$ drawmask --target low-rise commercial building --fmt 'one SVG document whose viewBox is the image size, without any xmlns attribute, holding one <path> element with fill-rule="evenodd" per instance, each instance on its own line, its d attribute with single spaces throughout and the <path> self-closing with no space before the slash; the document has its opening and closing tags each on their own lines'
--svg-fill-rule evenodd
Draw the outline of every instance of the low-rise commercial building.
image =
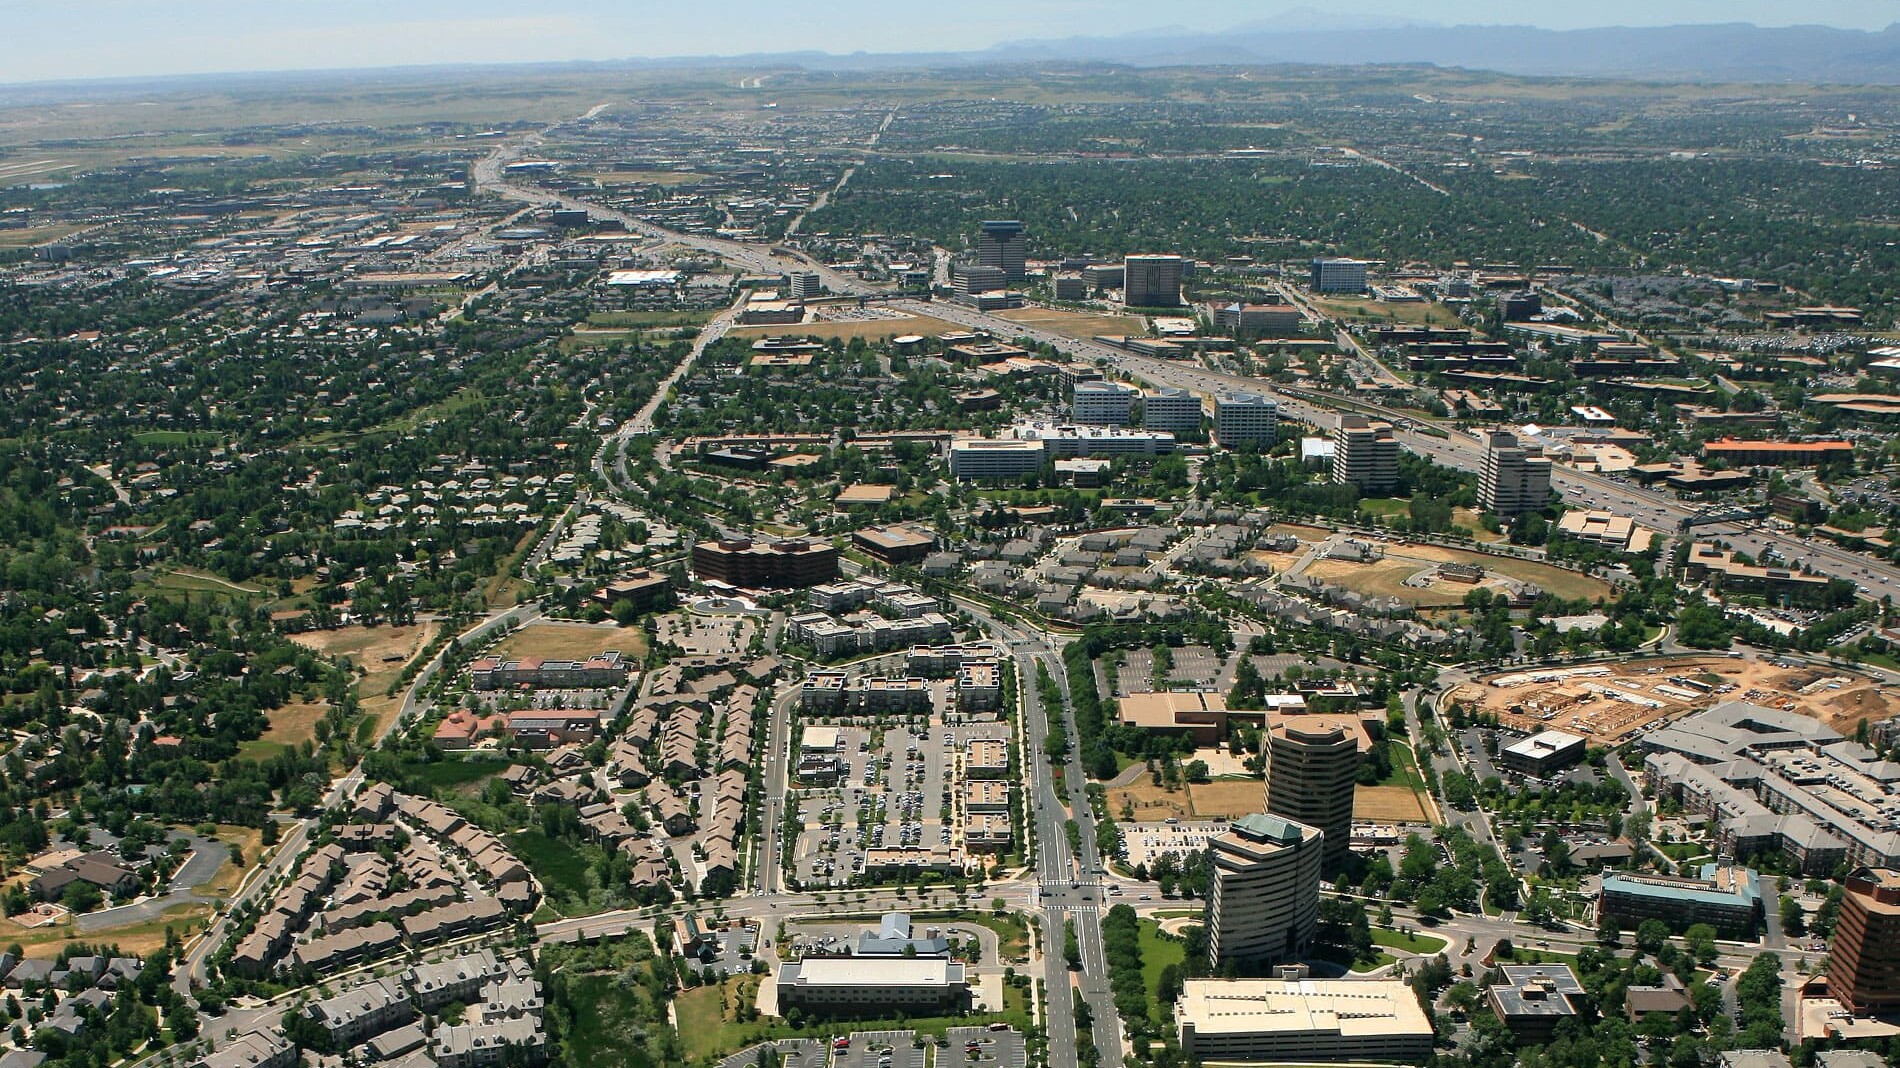
<svg viewBox="0 0 1900 1068">
<path fill-rule="evenodd" d="M 1757 930 L 1764 916 L 1760 879 L 1752 869 L 1708 863 L 1696 878 L 1617 872 L 1602 876 L 1598 907 L 1600 916 L 1615 921 L 1626 929 L 1634 929 L 1647 919 L 1660 919 L 1677 932 L 1697 923 L 1708 923 L 1728 937 L 1747 937 Z"/>
<path fill-rule="evenodd" d="M 779 964 L 776 986 L 780 1013 L 795 1007 L 807 1012 L 834 1014 L 870 1014 L 894 1010 L 941 1009 L 956 1006 L 969 998 L 964 964 L 941 958 L 906 958 L 807 957 L 799 961 Z"/>
<path fill-rule="evenodd" d="M 1571 969 L 1562 965 L 1507 965 L 1499 968 L 1503 981 L 1492 985 L 1487 991 L 1487 1000 L 1496 1016 L 1521 1043 L 1541 1043 L 1550 1040 L 1557 1026 L 1564 1020 L 1578 1018 L 1583 1008 L 1584 989 Z"/>
<path fill-rule="evenodd" d="M 1290 1063 L 1336 1062 L 1423 1063 L 1432 1053 L 1434 1030 L 1410 986 L 1399 980 L 1187 979 L 1175 1007 L 1182 1053 L 1192 1062 L 1264 1061 Z"/>
<path fill-rule="evenodd" d="M 1506 769 L 1536 777 L 1546 777 L 1556 771 L 1581 761 L 1585 755 L 1586 741 L 1583 737 L 1558 731 L 1544 731 L 1505 747 L 1498 752 L 1498 764 Z"/>
</svg>

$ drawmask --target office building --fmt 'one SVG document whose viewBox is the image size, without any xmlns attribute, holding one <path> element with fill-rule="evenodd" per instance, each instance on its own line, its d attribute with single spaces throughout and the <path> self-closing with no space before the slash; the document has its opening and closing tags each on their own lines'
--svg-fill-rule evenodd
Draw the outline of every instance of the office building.
<svg viewBox="0 0 1900 1068">
<path fill-rule="evenodd" d="M 1016 440 L 1039 442 L 1050 457 L 1106 457 L 1120 455 L 1156 456 L 1172 453 L 1176 447 L 1173 435 L 1163 431 L 1109 427 L 1032 423 L 1015 426 L 1010 433 Z"/>
<path fill-rule="evenodd" d="M 1358 734 L 1331 717 L 1295 716 L 1276 717 L 1267 730 L 1266 806 L 1268 813 L 1321 829 L 1325 835 L 1324 851 L 1326 868 L 1331 871 L 1347 857 L 1351 834 L 1353 801 L 1360 755 Z"/>
<path fill-rule="evenodd" d="M 1289 979 L 1187 979 L 1175 1007 L 1182 1053 L 1191 1063 L 1272 1062 L 1290 1063 L 1357 1062 L 1422 1064 L 1431 1056 L 1435 1032 L 1413 990 L 1401 980 L 1323 980 Z"/>
<path fill-rule="evenodd" d="M 701 542 L 693 548 L 692 561 L 695 576 L 702 581 L 724 583 L 731 586 L 752 589 L 779 588 L 803 588 L 821 584 L 838 577 L 838 549 L 826 542 L 799 539 L 774 542 L 736 539 Z"/>
<path fill-rule="evenodd" d="M 1352 484 L 1367 496 L 1390 494 L 1397 486 L 1399 445 L 1391 424 L 1369 420 L 1364 414 L 1342 414 L 1333 432 L 1332 481 L 1337 484 Z"/>
<path fill-rule="evenodd" d="M 955 1006 L 968 998 L 964 964 L 943 958 L 902 956 L 875 958 L 841 957 L 806 957 L 799 961 L 780 964 L 777 979 L 778 1004 L 781 1014 L 793 1007 L 827 1013 L 880 1013 L 899 1008 L 915 1015 L 918 1008 L 933 1010 Z"/>
<path fill-rule="evenodd" d="M 960 294 L 966 296 L 1005 290 L 1008 283 L 1007 274 L 999 267 L 964 264 L 957 268 L 956 290 Z"/>
<path fill-rule="evenodd" d="M 1081 276 L 1088 285 L 1101 289 L 1113 289 L 1122 288 L 1125 278 L 1125 270 L 1121 264 L 1092 264 L 1081 269 Z"/>
<path fill-rule="evenodd" d="M 1200 396 L 1179 387 L 1160 387 L 1142 396 L 1143 428 L 1168 432 L 1178 435 L 1194 435 L 1200 433 L 1203 417 L 1203 408 Z"/>
<path fill-rule="evenodd" d="M 788 276 L 787 287 L 790 299 L 799 300 L 820 296 L 823 290 L 821 278 L 816 272 L 791 272 Z"/>
<path fill-rule="evenodd" d="M 1235 303 L 1215 308 L 1215 324 L 1217 328 L 1241 336 L 1285 337 L 1299 335 L 1304 318 L 1296 306 L 1281 304 L 1269 305 Z"/>
<path fill-rule="evenodd" d="M 1277 439 L 1277 403 L 1255 392 L 1222 391 L 1215 396 L 1212 438 L 1223 448 L 1233 449 L 1248 445 L 1262 447 L 1270 445 Z"/>
<path fill-rule="evenodd" d="M 1177 307 L 1181 305 L 1181 287 L 1183 276 L 1183 261 L 1179 255 L 1130 255 L 1124 259 L 1124 304 L 1129 307 Z"/>
<path fill-rule="evenodd" d="M 1316 258 L 1311 263 L 1310 286 L 1314 291 L 1324 293 L 1364 293 L 1367 288 L 1367 262 L 1342 258 Z"/>
<path fill-rule="evenodd" d="M 1485 456 L 1481 471 L 1478 495 L 1480 506 L 1502 518 L 1512 518 L 1542 509 L 1549 500 L 1552 462 L 1542 455 L 1541 445 L 1519 441 L 1515 434 L 1501 430 L 1484 431 Z"/>
<path fill-rule="evenodd" d="M 1546 777 L 1556 771 L 1581 761 L 1585 757 L 1586 740 L 1580 736 L 1553 730 L 1547 730 L 1500 749 L 1497 762 L 1502 768 L 1535 777 Z"/>
<path fill-rule="evenodd" d="M 936 546 L 935 536 L 931 532 L 902 524 L 858 530 L 852 534 L 853 545 L 858 549 L 891 564 L 912 564 L 921 562 Z"/>
<path fill-rule="evenodd" d="M 961 481 L 1014 480 L 1040 471 L 1047 459 L 1047 453 L 1041 442 L 1009 439 L 962 438 L 952 441 L 950 448 L 950 471 L 952 478 Z"/>
<path fill-rule="evenodd" d="M 1647 919 L 1660 919 L 1679 932 L 1696 923 L 1708 923 L 1725 937 L 1750 937 L 1763 921 L 1762 891 L 1759 877 L 1752 869 L 1708 863 L 1703 866 L 1698 878 L 1615 872 L 1602 877 L 1598 908 L 1600 917 L 1616 921 L 1623 929 L 1633 930 Z"/>
<path fill-rule="evenodd" d="M 1828 958 L 1827 979 L 1829 996 L 1839 1001 L 1845 1009 L 1862 1016 L 1900 1012 L 1900 871 L 1883 868 L 1861 868 L 1848 877 Z"/>
<path fill-rule="evenodd" d="M 1091 381 L 1077 383 L 1072 392 L 1072 419 L 1079 424 L 1098 426 L 1126 426 L 1131 420 L 1134 401 L 1140 392 L 1133 386 L 1123 382 Z"/>
<path fill-rule="evenodd" d="M 1540 1043 L 1549 1041 L 1561 1021 L 1579 1017 L 1585 992 L 1574 973 L 1565 965 L 1506 965 L 1499 968 L 1503 980 L 1487 989 L 1487 1000 L 1496 1016 L 1520 1043 Z"/>
<path fill-rule="evenodd" d="M 1003 272 L 1006 283 L 1021 283 L 1026 277 L 1026 248 L 1025 225 L 1019 221 L 985 221 L 980 224 L 977 246 L 977 261 L 980 266 L 999 269 Z"/>
<path fill-rule="evenodd" d="M 1061 275 L 1053 279 L 1053 293 L 1056 301 L 1083 301 L 1089 297 L 1089 285 L 1082 277 L 1070 275 Z"/>
<path fill-rule="evenodd" d="M 1259 972 L 1272 965 L 1298 960 L 1309 948 L 1317 926 L 1324 834 L 1317 828 L 1273 815 L 1253 814 L 1235 821 L 1228 831 L 1208 843 L 1213 878 L 1208 899 L 1208 948 L 1211 967 L 1218 971 L 1232 963 L 1244 971 Z"/>
</svg>

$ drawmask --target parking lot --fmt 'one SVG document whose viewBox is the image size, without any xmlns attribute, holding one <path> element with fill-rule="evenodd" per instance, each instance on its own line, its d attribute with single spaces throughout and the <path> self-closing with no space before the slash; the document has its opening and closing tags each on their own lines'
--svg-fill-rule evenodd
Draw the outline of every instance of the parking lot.
<svg viewBox="0 0 1900 1068">
<path fill-rule="evenodd" d="M 1224 833 L 1228 828 L 1226 821 L 1199 821 L 1173 824 L 1155 823 L 1123 824 L 1128 865 L 1151 864 L 1155 858 L 1164 853 L 1185 855 L 1202 851 L 1210 839 Z"/>
<path fill-rule="evenodd" d="M 748 1048 L 723 1060 L 719 1068 L 757 1068 L 762 1063 L 778 1068 L 782 1064 L 784 1068 L 825 1068 L 829 1052 L 827 1043 L 814 1039 L 784 1039 L 771 1043 L 762 1043 Z"/>
<path fill-rule="evenodd" d="M 926 1051 L 914 1031 L 876 1031 L 872 1032 L 853 1032 L 849 1037 L 849 1047 L 845 1049 L 834 1049 L 833 1068 L 924 1068 Z"/>
<path fill-rule="evenodd" d="M 994 1031 L 980 1027 L 950 1028 L 946 1033 L 949 1045 L 938 1048 L 935 1068 L 1024 1068 L 1026 1061 L 1025 1037 L 1013 1029 Z"/>
<path fill-rule="evenodd" d="M 974 738 L 1010 739 L 1010 726 L 998 720 L 944 726 L 941 715 L 895 716 L 824 720 L 838 727 L 838 757 L 844 768 L 835 786 L 801 786 L 793 792 L 802 826 L 794 852 L 795 876 L 802 887 L 850 886 L 864 875 L 865 851 L 877 847 L 937 849 L 963 846 L 958 814 L 962 803 L 960 763 L 966 744 Z"/>
</svg>

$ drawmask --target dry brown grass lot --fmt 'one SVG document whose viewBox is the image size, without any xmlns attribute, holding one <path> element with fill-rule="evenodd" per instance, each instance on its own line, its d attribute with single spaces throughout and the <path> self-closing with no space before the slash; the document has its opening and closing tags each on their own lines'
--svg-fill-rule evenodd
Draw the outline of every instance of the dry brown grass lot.
<svg viewBox="0 0 1900 1068">
<path fill-rule="evenodd" d="M 1218 818 L 1231 819 L 1262 811 L 1265 802 L 1264 785 L 1260 780 L 1224 780 L 1190 785 L 1187 789 L 1192 814 L 1198 818 Z"/>
<path fill-rule="evenodd" d="M 840 339 L 863 338 L 868 341 L 879 341 L 898 336 L 911 335 L 931 336 L 964 331 L 962 327 L 930 317 L 919 316 L 896 319 L 883 319 L 858 322 L 816 322 L 792 326 L 782 325 L 748 326 L 736 327 L 729 332 L 729 336 L 746 338 L 777 337 Z"/>
<path fill-rule="evenodd" d="M 287 703 L 283 706 L 268 713 L 270 728 L 261 736 L 260 741 L 280 745 L 295 745 L 314 738 L 314 726 L 328 711 L 329 705 L 325 702 L 296 701 Z"/>
<path fill-rule="evenodd" d="M 1140 317 L 1033 307 L 996 312 L 999 318 L 1048 330 L 1068 336 L 1086 338 L 1102 335 L 1139 335 L 1145 333 L 1146 325 Z"/>
<path fill-rule="evenodd" d="M 1353 815 L 1355 819 L 1381 823 L 1426 822 L 1429 818 L 1418 795 L 1407 786 L 1371 786 L 1359 785 L 1355 791 Z"/>
<path fill-rule="evenodd" d="M 400 706 L 400 697 L 386 697 L 385 692 L 400 675 L 402 669 L 434 638 L 440 624 L 428 623 L 397 627 L 348 627 L 293 635 L 291 639 L 307 647 L 335 657 L 348 657 L 359 671 L 359 696 L 363 711 L 375 718 L 378 731 Z"/>
<path fill-rule="evenodd" d="M 1500 584 L 1493 576 L 1504 576 L 1532 583 L 1560 597 L 1593 601 L 1611 596 L 1611 586 L 1602 580 L 1538 562 L 1429 545 L 1386 545 L 1384 558 L 1367 564 L 1333 560 L 1316 561 L 1304 574 L 1371 596 L 1390 596 L 1427 608 L 1460 605 L 1472 586 L 1436 579 L 1426 588 L 1404 586 L 1405 579 L 1445 561 L 1471 563 L 1484 568 L 1488 576 L 1480 585 L 1494 588 Z"/>
<path fill-rule="evenodd" d="M 617 650 L 626 657 L 637 661 L 644 657 L 647 648 L 644 630 L 638 627 L 618 627 L 540 622 L 521 628 L 505 638 L 491 654 L 507 659 L 536 655 L 544 659 L 584 659 L 607 650 Z"/>
</svg>

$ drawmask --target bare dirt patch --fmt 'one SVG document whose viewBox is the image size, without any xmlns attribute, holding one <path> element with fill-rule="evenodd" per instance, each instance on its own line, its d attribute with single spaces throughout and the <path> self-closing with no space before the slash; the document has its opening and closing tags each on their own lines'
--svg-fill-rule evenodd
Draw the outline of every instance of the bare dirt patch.
<svg viewBox="0 0 1900 1068">
<path fill-rule="evenodd" d="M 1124 819 L 1124 813 L 1132 811 L 1132 815 L 1126 817 L 1129 821 L 1147 823 L 1191 816 L 1187 793 L 1171 791 L 1144 781 L 1125 787 L 1112 788 L 1108 792 L 1109 811 L 1116 819 Z"/>
<path fill-rule="evenodd" d="M 1621 664 L 1535 669 L 1497 675 L 1454 689 L 1451 698 L 1498 716 L 1504 726 L 1523 732 L 1554 729 L 1584 733 L 1593 743 L 1618 744 L 1651 726 L 1724 701 L 1737 700 L 1811 716 L 1850 736 L 1861 721 L 1888 718 L 1900 712 L 1900 700 L 1866 677 L 1837 668 L 1803 666 L 1786 669 L 1767 662 L 1712 656 L 1643 659 Z"/>
</svg>

